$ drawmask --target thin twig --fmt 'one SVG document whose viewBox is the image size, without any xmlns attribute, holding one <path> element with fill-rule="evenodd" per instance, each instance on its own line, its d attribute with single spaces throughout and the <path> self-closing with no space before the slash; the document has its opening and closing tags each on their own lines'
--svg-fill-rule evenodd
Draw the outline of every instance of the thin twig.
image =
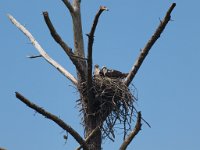
<svg viewBox="0 0 200 150">
<path fill-rule="evenodd" d="M 75 77 L 74 78 L 72 74 L 71 74 L 64 68 L 49 56 L 36 40 L 28 30 L 16 20 L 13 16 L 8 14 L 8 17 L 14 25 L 26 35 L 29 39 L 34 47 L 35 47 L 45 60 L 53 66 L 60 72 L 65 76 L 75 85 L 77 85 L 77 81 Z"/>
<path fill-rule="evenodd" d="M 138 112 L 137 120 L 136 124 L 134 128 L 131 132 L 126 138 L 120 147 L 120 149 L 118 150 L 126 150 L 127 146 L 130 144 L 134 137 L 138 134 L 141 129 L 142 124 L 141 123 L 141 112 Z"/>
<path fill-rule="evenodd" d="M 44 57 L 41 55 L 32 55 L 30 56 L 26 56 L 26 57 L 31 59 L 40 57 Z"/>
<path fill-rule="evenodd" d="M 67 124 L 62 120 L 53 114 L 51 114 L 51 113 L 47 111 L 43 108 L 33 103 L 26 98 L 24 96 L 17 92 L 15 92 L 16 96 L 20 101 L 24 103 L 29 107 L 33 109 L 37 112 L 49 119 L 56 123 L 58 125 L 67 132 L 71 134 L 71 136 L 73 136 L 76 141 L 81 145 L 83 145 L 84 149 L 87 149 L 88 150 L 86 143 L 82 137 L 70 126 Z"/>
<path fill-rule="evenodd" d="M 84 71 L 83 71 L 81 66 L 77 58 L 72 56 L 74 56 L 74 53 L 73 53 L 71 48 L 64 42 L 60 36 L 56 31 L 49 17 L 48 12 L 43 12 L 44 19 L 52 36 L 56 42 L 60 45 L 69 57 L 70 59 L 73 63 L 78 71 L 82 77 L 83 79 L 85 76 L 85 75 Z"/>
<path fill-rule="evenodd" d="M 133 66 L 126 79 L 125 82 L 125 83 L 128 87 L 129 85 L 135 76 L 137 72 L 142 64 L 144 60 L 151 48 L 160 36 L 161 34 L 164 30 L 168 22 L 170 21 L 171 17 L 170 15 L 176 5 L 176 3 L 173 3 L 169 9 L 168 10 L 164 18 L 160 23 L 158 27 L 153 35 L 144 48 L 142 49 L 138 58 Z"/>
</svg>

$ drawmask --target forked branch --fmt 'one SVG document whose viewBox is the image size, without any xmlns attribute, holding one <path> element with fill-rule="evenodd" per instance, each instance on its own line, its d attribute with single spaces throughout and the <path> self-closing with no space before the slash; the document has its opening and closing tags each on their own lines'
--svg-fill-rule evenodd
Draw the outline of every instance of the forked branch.
<svg viewBox="0 0 200 150">
<path fill-rule="evenodd" d="M 141 129 L 142 123 L 141 125 L 141 120 L 142 116 L 141 118 L 141 112 L 138 112 L 137 120 L 136 124 L 134 128 L 131 132 L 126 138 L 122 144 L 119 150 L 126 150 L 127 146 L 130 144 L 134 137 L 138 134 Z"/>
<path fill-rule="evenodd" d="M 84 149 L 88 150 L 86 143 L 82 137 L 70 126 L 67 124 L 62 120 L 53 114 L 51 114 L 51 113 L 47 111 L 43 108 L 33 103 L 26 98 L 22 95 L 20 93 L 16 92 L 16 96 L 20 101 L 24 103 L 29 107 L 33 109 L 37 112 L 44 116 L 45 117 L 53 121 L 63 129 L 67 132 L 71 134 L 78 143 L 83 146 Z"/>
<path fill-rule="evenodd" d="M 129 85 L 135 76 L 137 72 L 142 64 L 144 60 L 151 48 L 160 36 L 161 34 L 164 30 L 168 22 L 170 21 L 171 17 L 171 13 L 176 5 L 176 3 L 173 3 L 169 9 L 168 10 L 163 20 L 161 20 L 159 25 L 155 32 L 144 48 L 142 49 L 138 58 L 133 66 L 126 79 L 125 82 L 125 83 L 128 87 Z"/>
<path fill-rule="evenodd" d="M 49 17 L 48 12 L 43 12 L 44 19 L 49 29 L 52 36 L 57 43 L 62 47 L 65 52 L 69 57 L 72 62 L 75 66 L 78 71 L 82 77 L 83 78 L 85 78 L 85 74 L 83 70 L 82 69 L 81 65 L 78 60 L 78 59 L 74 54 L 72 51 L 72 49 L 64 42 L 60 36 L 56 31 Z"/>
<path fill-rule="evenodd" d="M 86 70 L 88 71 L 87 76 L 87 86 L 88 88 L 87 89 L 89 93 L 91 86 L 92 88 L 92 53 L 93 49 L 94 35 L 98 22 L 99 18 L 101 14 L 104 10 L 108 10 L 105 6 L 101 6 L 99 10 L 94 19 L 93 24 L 91 28 L 91 30 L 89 34 L 87 34 L 88 38 L 88 49 L 87 64 L 88 69 Z"/>
<path fill-rule="evenodd" d="M 62 0 L 63 2 L 70 12 L 71 13 L 75 12 L 74 11 L 74 9 L 71 4 L 68 0 Z"/>
<path fill-rule="evenodd" d="M 12 15 L 8 15 L 8 17 L 15 26 L 20 30 L 28 37 L 32 44 L 38 51 L 43 58 L 49 63 L 53 66 L 60 72 L 65 76 L 75 85 L 77 85 L 77 81 L 73 75 L 71 74 L 64 68 L 49 56 L 36 40 L 28 30 L 15 19 Z"/>
<path fill-rule="evenodd" d="M 84 74 L 88 73 L 86 72 L 87 68 L 86 65 L 84 49 L 84 45 L 82 29 L 81 13 L 80 6 L 81 0 L 72 0 L 70 4 L 69 0 L 63 0 L 64 3 L 69 10 L 71 14 L 73 25 L 74 43 L 74 53 L 76 57 L 78 57 L 83 58 L 78 60 L 84 73 Z M 83 77 L 79 70 L 78 71 L 77 70 L 78 74 L 77 73 L 80 83 L 86 81 L 86 78 Z"/>
</svg>

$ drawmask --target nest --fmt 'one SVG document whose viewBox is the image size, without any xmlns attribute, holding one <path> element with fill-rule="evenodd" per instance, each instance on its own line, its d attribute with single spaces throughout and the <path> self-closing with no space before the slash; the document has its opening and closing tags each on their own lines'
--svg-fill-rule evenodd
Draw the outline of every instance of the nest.
<svg viewBox="0 0 200 150">
<path fill-rule="evenodd" d="M 99 77 L 93 77 L 93 85 L 92 90 L 91 88 L 94 98 L 94 104 L 93 104 L 95 116 L 99 118 L 99 123 L 102 123 L 101 127 L 103 139 L 107 137 L 113 141 L 114 141 L 115 137 L 115 128 L 120 128 L 123 130 L 124 138 L 131 129 L 131 124 L 133 120 L 134 113 L 136 110 L 134 106 L 134 102 L 137 100 L 133 93 L 136 92 L 132 89 L 130 89 L 123 83 L 122 79 L 112 79 L 112 78 L 97 76 Z M 83 102 L 82 105 L 82 111 L 84 106 L 83 107 Z M 88 112 L 84 111 L 84 113 Z"/>
</svg>

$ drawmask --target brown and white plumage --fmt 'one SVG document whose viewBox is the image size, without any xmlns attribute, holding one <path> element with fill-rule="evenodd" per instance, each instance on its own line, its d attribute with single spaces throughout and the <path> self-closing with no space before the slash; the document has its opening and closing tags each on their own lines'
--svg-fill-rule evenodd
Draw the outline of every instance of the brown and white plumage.
<svg viewBox="0 0 200 150">
<path fill-rule="evenodd" d="M 99 65 L 96 64 L 94 67 L 94 76 L 100 76 L 100 72 Z"/>
<path fill-rule="evenodd" d="M 105 67 L 102 67 L 101 71 L 100 69 L 100 74 L 104 76 L 105 77 L 117 79 L 117 78 L 122 79 L 126 78 L 128 74 L 129 73 L 123 73 L 117 70 L 110 69 L 112 70 L 108 69 L 106 68 L 108 67 L 103 66 Z"/>
</svg>

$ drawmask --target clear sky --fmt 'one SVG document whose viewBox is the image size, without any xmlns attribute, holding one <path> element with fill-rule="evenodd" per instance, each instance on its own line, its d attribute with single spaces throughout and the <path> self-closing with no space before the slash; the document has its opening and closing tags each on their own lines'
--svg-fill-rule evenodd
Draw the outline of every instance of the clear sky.
<svg viewBox="0 0 200 150">
<path fill-rule="evenodd" d="M 150 123 L 151 128 L 144 124 L 141 131 L 128 148 L 129 150 L 134 149 L 147 150 L 197 150 L 200 146 L 200 121 L 199 117 L 200 111 L 199 107 L 200 105 L 200 66 L 200 50 L 199 46 L 200 32 L 200 0 L 194 0 L 189 1 L 179 0 L 174 1 L 154 0 L 142 0 L 138 1 L 132 0 L 82 0 L 82 11 L 83 29 L 84 35 L 89 32 L 94 17 L 100 5 L 106 5 L 110 10 L 102 15 L 95 35 L 94 52 L 94 63 L 127 72 L 130 70 L 140 51 L 154 32 L 159 23 L 159 19 L 163 18 L 171 3 L 175 2 L 178 4 L 172 14 L 172 21 L 167 26 L 161 37 L 153 47 L 144 62 L 133 82 L 137 89 L 139 101 L 137 103 L 137 109 L 142 111 L 142 116 Z M 82 134 L 83 130 L 80 124 L 80 116 L 75 102 L 79 97 L 75 88 L 70 85 L 72 84 L 54 68 L 41 58 L 30 60 L 25 56 L 38 53 L 23 34 L 15 27 L 11 24 L 6 15 L 8 13 L 12 14 L 20 22 L 27 27 L 47 52 L 53 58 L 63 65 L 68 70 L 75 75 L 75 70 L 73 65 L 60 47 L 54 41 L 50 35 L 42 16 L 42 11 L 48 11 L 49 15 L 57 30 L 66 42 L 73 48 L 72 25 L 70 16 L 68 11 L 60 0 L 19 0 L 15 1 L 5 0 L 0 0 L 0 32 L 1 54 L 0 64 L 1 68 L 0 79 L 0 146 L 7 148 L 9 150 L 52 150 L 56 149 L 63 150 L 70 150 L 75 149 L 78 145 L 70 135 L 67 141 L 63 140 L 64 131 L 54 123 L 46 119 L 29 108 L 15 98 L 14 92 L 17 90 L 34 102 L 60 117 Z M 115 143 L 108 140 L 104 141 L 103 149 L 117 149 L 121 143 L 122 133 L 118 131 Z M 87 38 L 85 35 L 85 48 L 87 44 Z"/>
</svg>

